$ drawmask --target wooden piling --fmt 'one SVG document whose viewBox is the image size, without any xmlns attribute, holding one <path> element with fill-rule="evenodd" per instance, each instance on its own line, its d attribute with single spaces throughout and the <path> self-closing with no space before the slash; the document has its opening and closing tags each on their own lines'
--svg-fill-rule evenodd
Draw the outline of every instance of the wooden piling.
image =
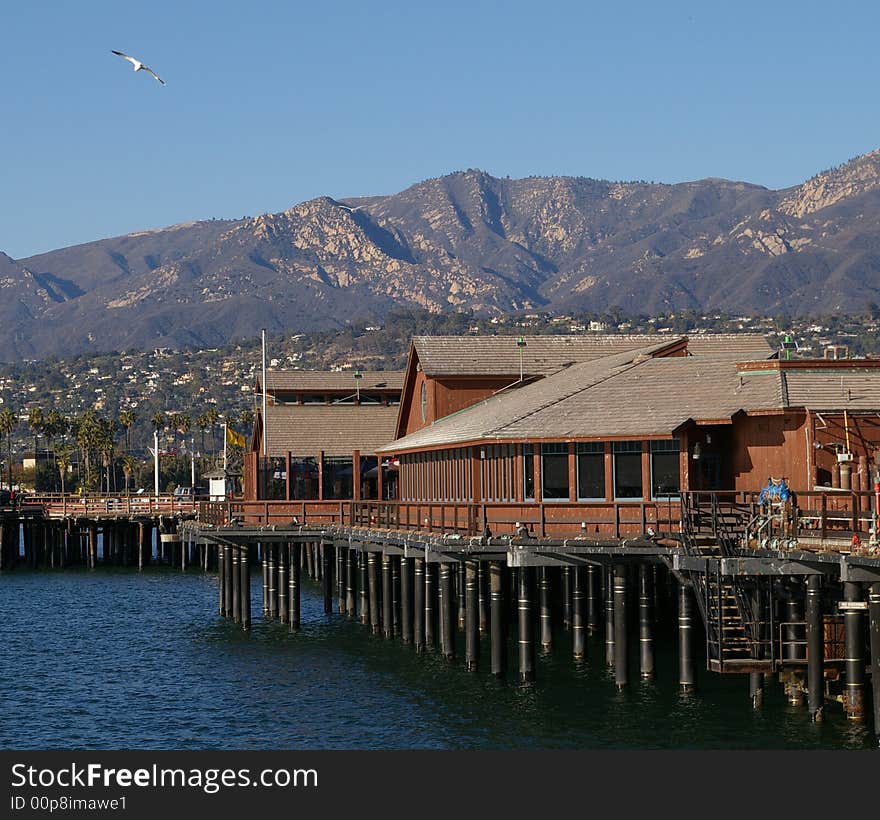
<svg viewBox="0 0 880 820">
<path fill-rule="evenodd" d="M 640 675 L 643 680 L 653 680 L 654 672 L 653 612 L 653 573 L 650 565 L 641 562 L 638 569 L 639 587 L 639 636 L 640 658 Z"/>
<path fill-rule="evenodd" d="M 425 560 L 416 556 L 413 560 L 413 641 L 417 652 L 423 651 L 425 647 L 425 610 L 426 606 L 425 567 Z"/>
<path fill-rule="evenodd" d="M 534 643 L 534 638 L 532 622 L 532 575 L 530 567 L 519 567 L 517 571 L 518 581 L 518 635 L 519 657 L 519 678 L 522 683 L 528 683 L 534 680 L 535 676 Z"/>
<path fill-rule="evenodd" d="M 605 614 L 605 658 L 607 667 L 613 667 L 615 663 L 615 644 L 613 582 L 613 571 L 611 566 L 606 566 L 604 570 Z"/>
<path fill-rule="evenodd" d="M 382 608 L 380 604 L 380 592 L 379 565 L 381 560 L 373 550 L 366 554 L 368 581 L 368 596 L 362 598 L 362 608 L 361 623 L 370 625 L 373 634 L 381 634 L 382 626 Z"/>
<path fill-rule="evenodd" d="M 498 678 L 504 678 L 506 671 L 507 645 L 506 620 L 504 613 L 504 565 L 497 561 L 492 561 L 489 566 L 489 584 L 490 606 L 489 622 L 491 633 L 490 640 L 491 662 L 491 673 Z"/>
<path fill-rule="evenodd" d="M 864 612 L 858 605 L 863 605 L 863 594 L 861 584 L 856 582 L 844 582 L 844 598 L 847 606 L 844 611 L 845 649 L 845 671 L 846 679 L 844 707 L 848 718 L 855 720 L 863 719 L 865 710 L 864 699 L 865 666 L 864 649 Z"/>
<path fill-rule="evenodd" d="M 585 602 L 584 587 L 585 571 L 584 567 L 570 567 L 568 571 L 569 582 L 571 593 L 571 606 L 570 610 L 573 658 L 582 660 L 586 655 Z"/>
<path fill-rule="evenodd" d="M 880 582 L 873 582 L 869 588 L 869 616 L 873 703 L 874 734 L 880 742 Z"/>
<path fill-rule="evenodd" d="M 538 592 L 540 641 L 543 652 L 552 652 L 553 638 L 551 600 L 551 587 L 550 570 L 547 566 L 538 567 Z M 569 612 L 571 607 L 569 595 L 567 597 Z"/>
<path fill-rule="evenodd" d="M 465 564 L 465 667 L 467 671 L 477 671 L 479 659 L 479 627 L 477 562 L 469 559 Z"/>
<path fill-rule="evenodd" d="M 394 633 L 393 614 L 393 591 L 392 560 L 390 554 L 383 554 L 381 558 L 382 588 L 382 633 L 386 639 L 391 639 Z"/>
<path fill-rule="evenodd" d="M 281 623 L 285 624 L 289 623 L 289 575 L 292 570 L 291 563 L 291 555 L 290 544 L 284 544 L 282 543 L 277 545 L 277 565 L 278 581 L 277 585 L 278 593 L 278 617 Z"/>
<path fill-rule="evenodd" d="M 413 593 L 412 560 L 406 557 L 400 557 L 400 586 L 401 590 L 400 601 L 401 636 L 404 644 L 413 644 Z"/>
<path fill-rule="evenodd" d="M 248 630 L 251 628 L 251 599 L 250 566 L 250 555 L 249 546 L 246 544 L 241 547 L 240 565 L 241 581 L 240 579 L 241 593 L 241 623 L 243 629 Z"/>
<path fill-rule="evenodd" d="M 332 564 L 332 546 L 328 543 L 322 542 L 320 546 L 321 564 L 321 577 L 323 600 L 324 614 L 332 614 L 332 572 L 331 568 Z"/>
<path fill-rule="evenodd" d="M 613 596 L 614 618 L 614 654 L 615 682 L 618 689 L 624 688 L 628 683 L 627 610 L 626 602 L 627 580 L 627 566 L 623 564 L 615 564 L 613 568 Z"/>
<path fill-rule="evenodd" d="M 453 660 L 455 656 L 455 630 L 453 591 L 453 566 L 447 562 L 442 562 L 439 567 L 440 635 L 440 644 L 441 652 L 447 660 Z"/>
<path fill-rule="evenodd" d="M 807 653 L 808 671 L 807 684 L 809 713 L 812 721 L 821 720 L 824 704 L 824 627 L 822 615 L 822 600 L 821 575 L 810 575 L 807 579 L 806 604 L 807 636 Z"/>
<path fill-rule="evenodd" d="M 288 581 L 288 620 L 290 631 L 297 631 L 301 624 L 301 580 L 302 564 L 301 557 L 302 545 L 298 543 L 289 543 L 288 548 L 289 576 Z"/>
<path fill-rule="evenodd" d="M 683 583 L 679 583 L 678 596 L 678 626 L 679 648 L 679 687 L 681 692 L 686 693 L 693 692 L 695 685 L 694 659 L 693 652 L 693 627 L 692 598 L 689 586 Z"/>
</svg>

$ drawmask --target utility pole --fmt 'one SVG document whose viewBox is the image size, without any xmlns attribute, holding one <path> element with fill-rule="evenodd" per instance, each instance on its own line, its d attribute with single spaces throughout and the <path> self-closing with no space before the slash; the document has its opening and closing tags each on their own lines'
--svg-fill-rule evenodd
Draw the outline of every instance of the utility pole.
<svg viewBox="0 0 880 820">
<path fill-rule="evenodd" d="M 266 379 L 267 375 L 266 360 L 266 329 L 261 329 L 262 351 L 262 410 L 263 456 L 268 458 L 268 440 L 267 417 L 267 386 Z M 224 470 L 225 468 L 225 456 L 224 454 Z"/>
</svg>

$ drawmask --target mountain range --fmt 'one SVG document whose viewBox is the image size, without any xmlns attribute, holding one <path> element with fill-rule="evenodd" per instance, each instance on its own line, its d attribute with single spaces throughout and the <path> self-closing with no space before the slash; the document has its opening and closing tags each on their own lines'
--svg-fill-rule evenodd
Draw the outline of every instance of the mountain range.
<svg viewBox="0 0 880 820">
<path fill-rule="evenodd" d="M 192 222 L 69 247 L 19 260 L 0 254 L 0 360 L 133 348 L 213 346 L 258 333 L 332 328 L 356 319 L 382 318 L 392 306 L 419 306 L 433 311 L 469 310 L 488 315 L 520 311 L 662 313 L 684 309 L 755 314 L 859 312 L 880 301 L 880 153 L 878 149 L 784 191 L 715 178 L 677 184 L 604 181 L 580 177 L 497 178 L 475 169 L 424 181 L 394 195 L 347 199 L 317 198 L 276 213 L 241 219 Z"/>
</svg>

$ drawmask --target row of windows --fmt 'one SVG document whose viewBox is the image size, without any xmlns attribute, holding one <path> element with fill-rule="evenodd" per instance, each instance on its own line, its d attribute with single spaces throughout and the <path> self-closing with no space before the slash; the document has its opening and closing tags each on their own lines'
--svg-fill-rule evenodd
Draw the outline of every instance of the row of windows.
<svg viewBox="0 0 880 820">
<path fill-rule="evenodd" d="M 643 457 L 647 456 L 650 476 L 650 498 L 659 499 L 678 496 L 680 488 L 679 444 L 677 439 L 649 442 L 648 452 L 644 454 L 642 441 L 612 442 L 610 456 L 611 497 L 617 500 L 638 500 L 644 498 Z M 401 460 L 401 492 L 403 501 L 473 501 L 472 475 L 470 465 L 471 447 L 452 450 L 404 455 Z M 522 479 L 517 474 L 516 445 L 487 445 L 480 450 L 480 465 L 483 500 L 499 502 L 518 500 L 519 480 L 525 501 L 535 500 L 535 445 L 523 444 Z M 576 443 L 574 458 L 574 477 L 577 501 L 605 501 L 609 494 L 606 485 L 606 448 L 603 442 Z M 544 501 L 568 501 L 571 496 L 568 443 L 546 443 L 539 445 L 541 496 Z"/>
</svg>

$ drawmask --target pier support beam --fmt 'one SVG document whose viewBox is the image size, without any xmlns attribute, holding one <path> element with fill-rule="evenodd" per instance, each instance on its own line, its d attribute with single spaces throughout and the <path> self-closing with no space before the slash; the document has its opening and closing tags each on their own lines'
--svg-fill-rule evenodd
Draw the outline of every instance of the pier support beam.
<svg viewBox="0 0 880 820">
<path fill-rule="evenodd" d="M 290 571 L 289 575 L 288 604 L 289 608 L 288 619 L 290 630 L 295 631 L 300 628 L 301 620 L 301 556 L 302 546 L 298 543 L 290 543 L 288 547 Z"/>
<path fill-rule="evenodd" d="M 469 559 L 465 564 L 465 668 L 469 671 L 477 671 L 479 656 L 479 624 L 478 601 L 478 585 L 477 562 Z"/>
<path fill-rule="evenodd" d="M 279 544 L 277 547 L 278 580 L 277 584 L 278 590 L 278 617 L 281 623 L 285 624 L 289 623 L 289 574 L 292 573 L 291 560 L 291 552 L 289 545 Z"/>
<path fill-rule="evenodd" d="M 639 587 L 639 637 L 640 659 L 640 675 L 643 680 L 652 680 L 654 676 L 653 608 L 653 571 L 650 565 L 641 562 L 638 569 Z"/>
<path fill-rule="evenodd" d="M 403 644 L 407 645 L 413 643 L 413 599 L 412 562 L 410 558 L 400 557 L 400 585 L 401 589 L 400 602 L 401 634 Z"/>
<path fill-rule="evenodd" d="M 260 545 L 260 555 L 262 571 L 262 577 L 263 583 L 262 588 L 263 596 L 262 594 L 263 612 L 264 618 L 268 616 L 269 610 L 269 569 L 268 550 L 267 545 L 264 543 Z M 224 548 L 222 546 L 218 548 L 222 552 Z"/>
<path fill-rule="evenodd" d="M 367 553 L 362 550 L 358 552 L 358 591 L 360 615 L 360 622 L 364 625 L 369 625 L 371 618 L 370 606 L 378 607 L 377 587 L 375 583 L 370 584 L 368 577 L 369 573 L 369 558 L 373 553 Z M 376 569 L 375 556 L 373 556 L 373 564 L 374 574 Z M 376 608 L 376 621 L 378 622 L 379 614 Z"/>
<path fill-rule="evenodd" d="M 545 566 L 538 569 L 539 578 L 538 583 L 539 605 L 540 637 L 541 647 L 544 652 L 552 652 L 553 637 L 552 624 L 550 568 Z M 570 609 L 570 596 L 566 596 L 566 600 Z"/>
<path fill-rule="evenodd" d="M 445 562 L 440 564 L 439 572 L 440 580 L 439 586 L 440 606 L 440 635 L 441 651 L 448 661 L 454 660 L 455 654 L 455 623 L 453 609 L 453 589 L 452 578 L 453 566 Z"/>
<path fill-rule="evenodd" d="M 605 611 L 605 650 L 606 666 L 613 667 L 615 663 L 615 645 L 614 640 L 615 636 L 614 619 L 613 576 L 612 566 L 604 567 Z"/>
<path fill-rule="evenodd" d="M 822 600 L 821 575 L 810 575 L 807 579 L 806 604 L 808 677 L 807 681 L 809 713 L 812 721 L 821 720 L 824 703 L 824 634 L 822 614 Z"/>
<path fill-rule="evenodd" d="M 599 597 L 598 590 L 599 568 L 591 563 L 586 568 L 586 619 L 587 633 L 592 636 L 598 628 L 599 624 Z"/>
<path fill-rule="evenodd" d="M 241 605 L 241 623 L 243 629 L 248 630 L 251 628 L 251 595 L 249 549 L 248 545 L 241 546 L 241 553 L 239 566 L 240 574 L 240 583 L 241 591 L 240 595 Z"/>
<path fill-rule="evenodd" d="M 562 624 L 564 631 L 568 631 L 572 628 L 574 616 L 572 611 L 573 601 L 573 575 L 580 568 L 572 567 L 563 567 L 561 571 L 562 589 Z"/>
<path fill-rule="evenodd" d="M 679 586 L 678 605 L 679 666 L 679 687 L 681 692 L 686 693 L 692 692 L 695 687 L 695 678 L 693 648 L 693 602 L 690 587 L 680 582 Z"/>
<path fill-rule="evenodd" d="M 534 639 L 532 617 L 532 598 L 531 567 L 526 566 L 518 568 L 518 611 L 519 679 L 524 683 L 535 681 Z"/>
<path fill-rule="evenodd" d="M 335 550 L 336 568 L 336 577 L 337 609 L 339 614 L 346 614 L 345 586 L 345 554 L 347 550 L 343 547 L 337 546 Z"/>
<path fill-rule="evenodd" d="M 386 639 L 391 639 L 393 636 L 393 589 L 392 556 L 383 554 L 381 559 L 382 577 L 382 628 L 383 634 Z"/>
<path fill-rule="evenodd" d="M 846 677 L 845 700 L 845 711 L 850 719 L 861 720 L 864 716 L 864 687 L 865 673 L 863 611 L 856 608 L 847 608 L 844 613 L 845 639 L 845 673 Z M 863 603 L 863 596 L 861 583 L 847 581 L 844 585 L 844 599 L 849 604 Z"/>
<path fill-rule="evenodd" d="M 413 558 L 413 639 L 417 653 L 425 649 L 425 615 L 426 599 L 425 576 L 425 563 L 423 558 Z"/>
<path fill-rule="evenodd" d="M 464 631 L 466 627 L 466 577 L 465 564 L 460 560 L 456 566 L 455 578 L 456 604 L 457 623 L 459 631 Z"/>
<path fill-rule="evenodd" d="M 627 613 L 626 593 L 627 577 L 627 566 L 623 564 L 615 564 L 613 568 L 614 637 L 614 651 L 615 682 L 618 689 L 623 689 L 628 683 Z"/>
<path fill-rule="evenodd" d="M 506 671 L 507 647 L 507 640 L 506 623 L 504 611 L 504 567 L 500 562 L 494 561 L 489 564 L 489 584 L 490 612 L 489 616 L 491 651 L 491 673 L 498 678 L 504 678 Z"/>
<path fill-rule="evenodd" d="M 218 554 L 218 594 L 219 596 L 218 609 L 220 616 L 225 617 L 226 613 L 225 594 L 225 548 L 219 544 L 217 548 Z"/>
<path fill-rule="evenodd" d="M 224 544 L 223 548 L 224 590 L 224 596 L 225 602 L 224 606 L 225 612 L 225 617 L 229 618 L 233 617 L 233 601 L 232 578 L 233 567 L 232 554 L 232 547 Z"/>
<path fill-rule="evenodd" d="M 871 655 L 874 729 L 875 736 L 880 742 L 880 582 L 874 582 L 869 589 L 870 650 Z"/>
<path fill-rule="evenodd" d="M 431 564 L 426 561 L 424 567 L 425 580 L 424 587 L 424 631 L 426 648 L 434 648 L 436 640 L 436 615 L 437 597 L 436 588 L 437 584 L 436 577 L 436 565 Z"/>
<path fill-rule="evenodd" d="M 373 634 L 381 634 L 381 614 L 379 594 L 379 557 L 375 552 L 369 551 L 366 556 L 367 568 L 368 599 L 362 598 L 362 614 L 361 619 L 363 624 L 369 624 Z"/>
<path fill-rule="evenodd" d="M 323 597 L 324 613 L 329 615 L 333 612 L 332 597 L 332 551 L 333 547 L 327 543 L 321 543 L 320 547 L 321 565 L 321 577 Z"/>
<path fill-rule="evenodd" d="M 585 603 L 584 587 L 585 569 L 581 567 L 573 567 L 568 569 L 569 584 L 571 591 L 571 624 L 573 655 L 574 659 L 583 659 L 586 654 Z"/>
<path fill-rule="evenodd" d="M 345 601 L 346 601 L 345 612 L 349 618 L 354 618 L 356 614 L 355 585 L 355 551 L 350 547 L 346 549 L 346 558 L 345 581 L 346 586 Z"/>
<path fill-rule="evenodd" d="M 231 547 L 231 575 L 232 597 L 232 618 L 234 623 L 241 623 L 241 582 L 239 547 Z"/>
</svg>

